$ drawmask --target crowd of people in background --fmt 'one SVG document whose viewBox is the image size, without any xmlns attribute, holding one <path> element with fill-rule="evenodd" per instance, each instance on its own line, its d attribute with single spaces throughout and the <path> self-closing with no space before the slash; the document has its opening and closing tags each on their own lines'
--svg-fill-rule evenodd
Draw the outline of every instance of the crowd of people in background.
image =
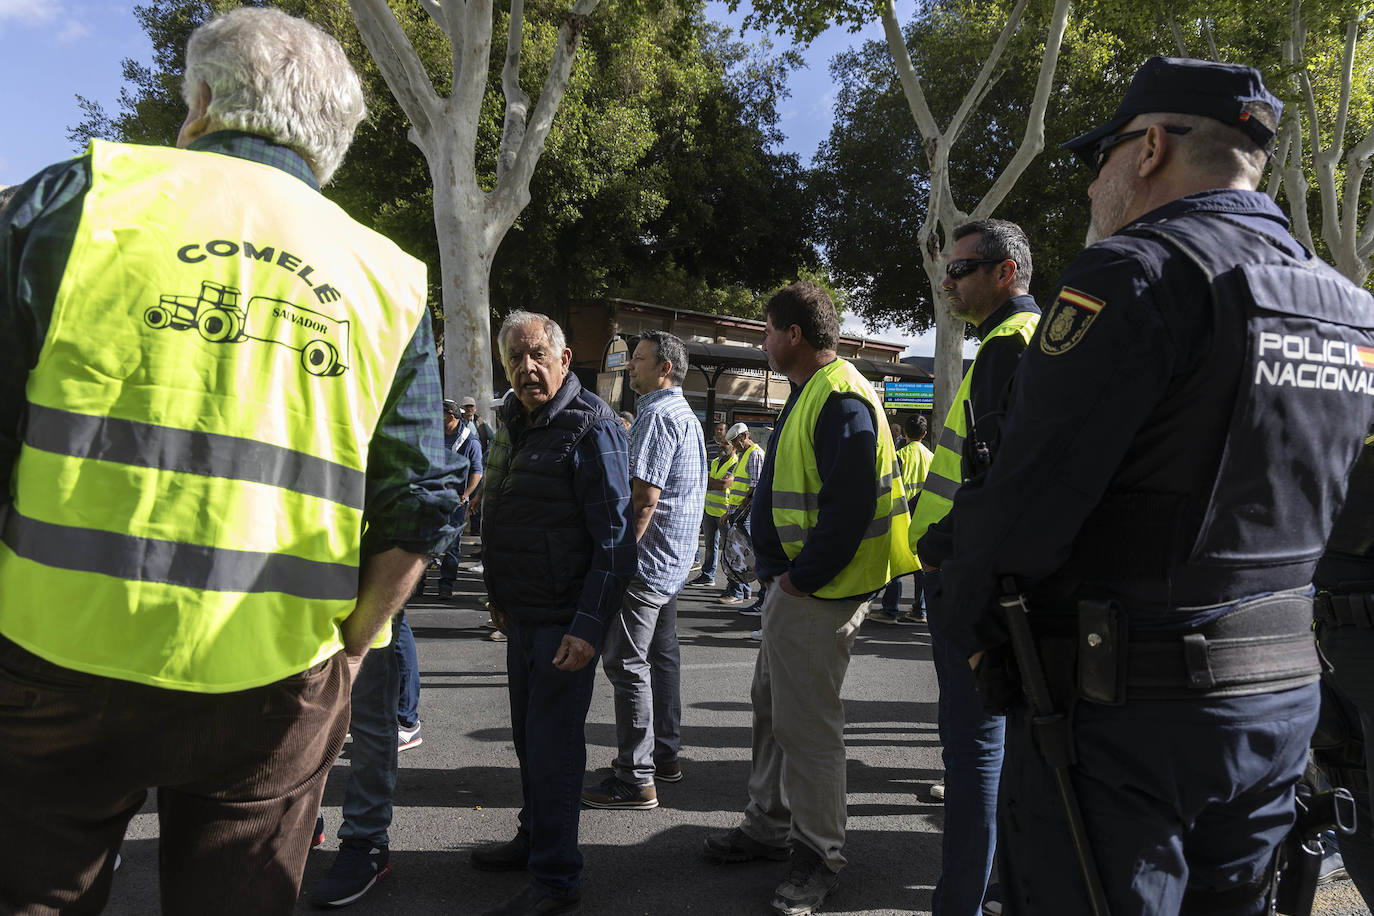
<svg viewBox="0 0 1374 916">
<path fill-rule="evenodd" d="M 716 863 L 778 862 L 752 909 L 804 916 L 827 904 L 844 874 L 847 819 L 844 683 L 860 626 L 928 623 L 937 678 L 945 812 L 935 914 L 1269 913 L 1280 865 L 1322 854 L 1319 837 L 1286 844 L 1322 705 L 1346 715 L 1342 740 L 1318 746 L 1331 779 L 1349 784 L 1362 820 L 1339 841 L 1358 889 L 1374 894 L 1374 823 L 1362 737 L 1374 714 L 1369 658 L 1374 629 L 1374 467 L 1365 448 L 1374 413 L 1374 301 L 1297 243 L 1280 208 L 1259 189 L 1283 107 L 1249 66 L 1153 57 L 1138 70 L 1112 119 L 1066 144 L 1091 172 L 1092 236 L 1043 310 L 1030 294 L 1032 243 L 1014 221 L 975 219 L 953 229 L 942 290 L 979 345 L 946 416 L 893 426 L 870 382 L 838 352 L 838 312 L 821 285 L 795 282 L 765 300 L 763 352 L 791 390 L 764 444 L 748 424 L 698 418 L 683 395 L 688 348 L 667 330 L 643 333 L 628 360 L 636 411 L 618 413 L 579 382 L 563 327 L 544 313 L 511 310 L 495 337 L 509 389 L 486 424 L 474 395 L 443 398 L 422 264 L 321 196 L 365 115 L 361 83 L 337 41 L 305 20 L 256 6 L 220 14 L 192 32 L 185 54 L 185 119 L 174 150 L 94 141 L 84 155 L 41 171 L 0 209 L 0 508 L 0 821 L 15 840 L 0 859 L 0 911 L 25 915 L 100 911 L 129 821 L 157 789 L 162 905 L 166 913 L 290 913 L 298 898 L 308 848 L 324 840 L 323 787 L 348 734 L 353 741 L 336 856 L 308 898 L 322 907 L 352 904 L 387 874 L 399 752 L 422 743 L 419 665 L 405 609 L 437 571 L 435 598 L 452 600 L 463 568 L 482 577 L 494 640 L 504 643 L 511 734 L 523 803 L 506 841 L 472 849 L 474 868 L 528 874 L 523 890 L 484 916 L 558 916 L 582 911 L 579 811 L 656 808 L 658 784 L 683 779 L 677 602 L 685 587 L 720 588 L 718 604 L 757 617 L 747 801 L 734 828 L 707 836 L 697 852 Z M 588 784 L 585 731 L 599 660 L 614 697 L 616 754 Z M 909 612 L 900 611 L 905 579 L 916 581 Z"/>
</svg>

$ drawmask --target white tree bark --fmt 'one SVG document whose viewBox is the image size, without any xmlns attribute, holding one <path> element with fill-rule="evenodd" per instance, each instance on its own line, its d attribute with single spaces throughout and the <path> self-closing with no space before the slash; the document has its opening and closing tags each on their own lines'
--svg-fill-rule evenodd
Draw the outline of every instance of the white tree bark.
<svg viewBox="0 0 1374 916">
<path fill-rule="evenodd" d="M 1309 152 L 1319 195 L 1320 239 L 1325 242 L 1337 270 L 1360 286 L 1369 276 L 1374 255 L 1374 213 L 1366 217 L 1364 226 L 1359 225 L 1359 203 L 1374 154 L 1374 127 L 1347 154 L 1344 150 L 1354 72 L 1355 52 L 1366 14 L 1355 9 L 1346 23 L 1340 74 L 1340 95 L 1329 132 L 1330 142 L 1324 141 L 1320 114 L 1306 64 L 1306 29 L 1301 0 L 1292 0 L 1290 11 L 1291 33 L 1283 48 L 1284 56 L 1296 73 L 1295 85 L 1303 104 L 1287 106 L 1280 128 L 1268 192 L 1274 198 L 1281 187 L 1285 188 L 1295 237 L 1311 250 L 1315 241 L 1306 203 L 1310 186 L 1303 167 L 1304 151 Z"/>
<path fill-rule="evenodd" d="M 426 157 L 434 187 L 435 222 L 439 243 L 444 330 L 445 390 L 452 398 L 472 394 L 482 406 L 492 398 L 492 344 L 490 302 L 490 271 L 498 246 L 530 199 L 529 185 L 556 112 L 566 91 L 581 34 L 599 0 L 577 0 L 565 15 L 549 72 L 531 114 L 531 100 L 519 85 L 524 0 L 512 0 L 502 78 L 506 107 L 495 188 L 485 192 L 476 179 L 476 148 L 482 99 L 487 85 L 492 27 L 492 0 L 419 0 L 451 42 L 453 70 L 452 94 L 439 97 L 416 52 L 385 0 L 349 0 L 360 32 L 387 83 L 412 125 L 409 136 Z"/>
<path fill-rule="evenodd" d="M 969 215 L 961 211 L 953 200 L 949 166 L 951 150 L 990 86 L 996 68 L 1010 40 L 1020 26 L 1028 0 L 1017 0 L 984 64 L 947 127 L 942 132 L 930 110 L 891 2 L 882 8 L 882 21 L 888 46 L 904 92 L 926 151 L 930 169 L 930 190 L 925 216 L 918 233 L 923 267 L 930 283 L 936 328 L 934 421 L 942 423 L 950 407 L 961 379 L 965 322 L 951 315 L 948 299 L 942 287 L 946 255 L 952 243 L 952 230 L 964 221 L 989 217 L 1002 202 L 1033 159 L 1044 149 L 1044 120 L 1070 7 L 1070 0 L 1056 0 L 1048 27 L 1036 89 L 1023 138 L 1007 165 Z"/>
</svg>

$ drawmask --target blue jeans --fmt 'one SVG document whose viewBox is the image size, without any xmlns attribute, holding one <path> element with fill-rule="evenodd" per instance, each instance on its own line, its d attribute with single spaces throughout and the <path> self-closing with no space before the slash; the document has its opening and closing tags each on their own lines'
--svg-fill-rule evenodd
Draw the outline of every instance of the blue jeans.
<svg viewBox="0 0 1374 916">
<path fill-rule="evenodd" d="M 1352 705 L 1358 718 L 1352 725 L 1358 729 L 1365 745 L 1366 769 L 1370 769 L 1368 736 L 1374 733 L 1374 667 L 1369 664 L 1374 655 L 1374 630 L 1349 625 L 1338 627 L 1322 624 L 1319 631 L 1322 652 L 1333 669 L 1324 677 L 1340 697 Z M 1367 905 L 1374 905 L 1374 809 L 1369 792 L 1348 785 L 1358 805 L 1355 834 L 1338 836 L 1338 845 L 1345 867 Z"/>
<path fill-rule="evenodd" d="M 337 834 L 341 840 L 355 839 L 366 840 L 377 846 L 389 846 L 389 828 L 392 818 L 392 800 L 396 783 L 398 746 L 395 715 L 399 683 L 395 652 L 388 648 L 369 650 L 364 657 L 351 691 L 351 713 L 349 729 L 352 735 L 349 776 L 343 803 L 343 822 Z"/>
<path fill-rule="evenodd" d="M 964 653 L 947 640 L 932 634 L 932 649 L 939 690 L 937 717 L 945 770 L 944 829 L 942 839 L 942 870 L 932 898 L 932 916 L 972 916 L 981 912 L 981 906 L 997 848 L 997 799 L 1002 766 L 1005 717 L 985 715 Z M 925 573 L 927 608 L 940 601 L 939 572 Z"/>
<path fill-rule="evenodd" d="M 602 662 L 614 690 L 618 753 L 615 768 L 618 778 L 635 785 L 652 785 L 656 762 L 676 761 L 681 741 L 680 654 L 676 625 L 676 599 L 651 590 L 637 575 L 627 588 L 620 613 L 613 618 L 606 634 Z"/>
<path fill-rule="evenodd" d="M 725 516 L 714 516 L 703 513 L 702 531 L 704 536 L 704 550 L 701 574 L 714 580 L 718 553 L 718 544 L 724 533 L 725 525 Z"/>
<path fill-rule="evenodd" d="M 419 722 L 418 708 L 420 693 L 420 682 L 417 652 L 412 631 L 403 609 L 396 618 L 395 636 L 392 649 L 396 656 L 400 688 L 397 710 L 397 723 L 412 728 Z"/>
<path fill-rule="evenodd" d="M 896 577 L 889 583 L 882 594 L 881 611 L 891 617 L 899 616 L 902 590 L 901 582 L 903 577 Z M 912 574 L 915 589 L 912 604 L 912 612 L 918 612 L 925 609 L 924 594 L 924 572 L 919 570 Z"/>
<path fill-rule="evenodd" d="M 519 815 L 519 832 L 528 839 L 530 849 L 528 868 L 532 884 L 553 895 L 565 895 L 579 889 L 583 858 L 577 846 L 582 787 L 586 761 L 584 729 L 596 675 L 595 657 L 579 670 L 570 672 L 555 668 L 552 662 L 568 626 L 525 623 L 507 614 L 507 670 L 514 746 L 518 757 L 524 804 Z"/>
<path fill-rule="evenodd" d="M 1237 888 L 1262 876 L 1295 818 L 1294 786 L 1303 771 L 1319 708 L 1319 686 L 1313 684 L 1292 690 L 1244 697 L 1171 701 L 1131 701 L 1117 708 L 1079 700 L 1072 715 L 1076 762 L 1070 772 L 1112 916 L 1174 916 L 1182 911 L 1184 894 Z M 1052 773 L 1034 747 L 1024 704 L 1014 707 L 1007 724 L 1007 764 L 1001 789 L 999 870 L 1007 915 L 1084 916 L 1091 911 Z M 1229 916 L 1257 916 L 1266 911 L 1260 887 L 1259 894 L 1214 911 Z M 1202 912 L 1202 901 L 1191 902 L 1182 912 Z"/>
<path fill-rule="evenodd" d="M 450 524 L 456 528 L 459 533 L 445 553 L 441 562 L 438 588 L 441 595 L 451 594 L 455 583 L 461 557 L 461 537 L 466 526 L 467 514 L 467 505 L 460 505 L 455 508 L 450 518 Z"/>
</svg>

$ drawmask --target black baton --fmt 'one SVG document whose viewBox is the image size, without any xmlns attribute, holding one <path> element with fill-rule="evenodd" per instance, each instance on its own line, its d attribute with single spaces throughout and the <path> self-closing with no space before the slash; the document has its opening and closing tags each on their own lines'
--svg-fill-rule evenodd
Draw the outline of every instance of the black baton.
<svg viewBox="0 0 1374 916">
<path fill-rule="evenodd" d="M 1054 710 L 1047 680 L 1040 662 L 1028 621 L 1024 596 L 1015 590 L 1014 582 L 1008 580 L 1009 591 L 998 601 L 1004 609 L 1014 655 L 1020 672 L 1022 688 L 1030 706 L 1033 735 L 1040 754 L 1053 771 L 1076 855 L 1087 890 L 1093 916 L 1109 916 L 1107 900 L 1087 837 L 1086 830 L 1069 770 L 1073 760 L 1072 736 L 1068 716 Z"/>
</svg>

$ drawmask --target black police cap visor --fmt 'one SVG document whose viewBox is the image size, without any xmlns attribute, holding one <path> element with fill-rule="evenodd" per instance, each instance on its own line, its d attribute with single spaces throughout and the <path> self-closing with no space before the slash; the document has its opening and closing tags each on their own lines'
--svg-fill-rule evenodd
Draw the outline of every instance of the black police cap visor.
<svg viewBox="0 0 1374 916">
<path fill-rule="evenodd" d="M 1146 61 L 1135 74 L 1111 121 L 1063 144 L 1090 168 L 1094 166 L 1095 150 L 1098 141 L 1118 131 L 1138 115 L 1154 113 L 1178 113 L 1209 117 L 1242 131 L 1262 150 L 1268 151 L 1275 133 L 1245 112 L 1245 105 L 1260 101 L 1273 107 L 1276 117 L 1282 113 L 1282 103 L 1265 88 L 1259 71 L 1252 67 L 1185 58 L 1167 58 L 1155 56 Z"/>
</svg>

